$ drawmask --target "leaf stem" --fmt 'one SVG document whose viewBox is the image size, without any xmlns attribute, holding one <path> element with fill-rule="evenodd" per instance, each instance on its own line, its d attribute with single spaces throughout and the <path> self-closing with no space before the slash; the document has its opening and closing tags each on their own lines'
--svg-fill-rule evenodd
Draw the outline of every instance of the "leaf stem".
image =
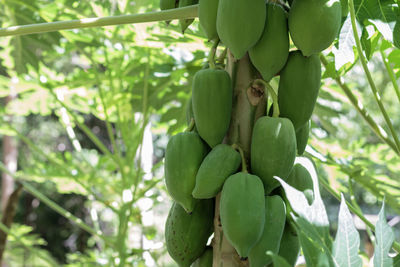
<svg viewBox="0 0 400 267">
<path fill-rule="evenodd" d="M 193 131 L 193 130 L 195 126 L 195 122 L 194 118 L 191 118 L 190 124 L 189 125 L 186 129 L 185 132 L 189 132 Z"/>
<path fill-rule="evenodd" d="M 351 103 L 362 117 L 367 123 L 375 134 L 384 142 L 392 148 L 399 156 L 400 152 L 397 148 L 395 143 L 390 139 L 389 139 L 387 134 L 383 128 L 378 125 L 365 109 L 360 100 L 355 96 L 347 85 L 340 77 L 334 78 L 334 79 L 339 86 L 343 91 Z M 327 68 L 328 64 L 328 60 L 321 53 L 320 58 L 323 65 Z"/>
<path fill-rule="evenodd" d="M 96 27 L 120 25 L 162 21 L 166 21 L 176 19 L 190 19 L 198 17 L 198 4 L 186 7 L 140 14 L 125 15 L 105 17 L 87 18 L 78 20 L 60 21 L 47 23 L 33 24 L 18 26 L 14 26 L 6 28 L 0 28 L 0 37 L 5 36 L 9 36 L 33 34 L 75 29 Z"/>
<path fill-rule="evenodd" d="M 236 143 L 231 146 L 231 147 L 238 151 L 240 153 L 242 161 L 242 172 L 247 173 L 248 173 L 247 165 L 246 162 L 246 158 L 245 158 L 243 149 L 237 144 Z"/>
<path fill-rule="evenodd" d="M 348 2 L 350 13 L 354 37 L 356 42 L 356 46 L 362 66 L 366 75 L 375 99 L 388 126 L 396 144 L 397 150 L 400 153 L 400 141 L 397 135 L 389 116 L 384 106 L 380 95 L 374 82 L 371 74 L 368 68 L 366 59 L 363 53 L 359 36 L 357 31 L 354 4 L 353 0 L 349 0 Z"/>
<path fill-rule="evenodd" d="M 219 38 L 217 38 L 212 41 L 214 42 L 209 54 L 208 61 L 209 61 L 209 65 L 211 69 L 215 69 L 215 57 L 218 45 L 220 41 Z"/>
<path fill-rule="evenodd" d="M 273 117 L 277 118 L 278 116 L 279 118 L 280 113 L 278 101 L 278 96 L 277 94 L 271 85 L 267 82 L 261 79 L 257 79 L 253 82 L 262 84 L 267 90 L 272 99 L 273 103 Z"/>
<path fill-rule="evenodd" d="M 394 73 L 392 68 L 390 67 L 389 62 L 384 52 L 385 51 L 380 50 L 380 53 L 385 66 L 390 78 L 397 96 L 400 103 L 400 91 L 399 86 L 397 83 L 396 77 Z"/>
<path fill-rule="evenodd" d="M 64 217 L 73 222 L 85 231 L 104 240 L 106 243 L 113 247 L 114 245 L 109 239 L 104 237 L 101 232 L 97 232 L 84 222 L 80 219 L 76 217 L 53 201 L 32 186 L 21 178 L 16 176 L 15 174 L 11 172 L 5 167 L 3 163 L 0 162 L 0 171 L 5 172 L 11 176 L 21 184 L 27 192 L 34 196 L 44 203 L 49 207 Z"/>
</svg>

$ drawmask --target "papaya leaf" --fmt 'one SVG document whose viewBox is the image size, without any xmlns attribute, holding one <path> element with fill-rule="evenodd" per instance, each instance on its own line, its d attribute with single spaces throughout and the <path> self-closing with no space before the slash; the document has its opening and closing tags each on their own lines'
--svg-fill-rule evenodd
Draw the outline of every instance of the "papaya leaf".
<svg viewBox="0 0 400 267">
<path fill-rule="evenodd" d="M 332 50 L 335 57 L 335 66 L 336 70 L 341 69 L 345 64 L 354 62 L 355 58 L 353 47 L 356 45 L 353 33 L 350 16 L 348 16 L 345 21 L 342 27 L 340 32 L 339 37 L 338 49 L 334 48 Z M 361 37 L 362 29 L 357 22 L 357 29 L 358 33 Z"/>
<path fill-rule="evenodd" d="M 383 202 L 381 210 L 379 214 L 378 221 L 375 227 L 375 233 L 376 239 L 375 244 L 374 261 L 374 267 L 388 267 L 393 266 L 393 260 L 388 254 L 394 240 L 394 234 L 393 230 L 387 223 L 386 218 L 385 207 L 385 203 Z"/>
<path fill-rule="evenodd" d="M 398 48 L 400 48 L 400 18 L 398 18 L 398 19 L 395 26 L 393 30 L 393 41 L 394 45 Z"/>
<path fill-rule="evenodd" d="M 268 251 L 265 253 L 271 257 L 273 261 L 273 265 L 275 266 L 286 267 L 290 267 L 290 264 L 282 257 L 276 254 L 271 251 Z"/>
<path fill-rule="evenodd" d="M 354 5 L 357 19 L 364 27 L 372 23 L 376 28 L 383 36 L 387 40 L 393 43 L 395 34 L 395 26 L 398 19 L 397 11 L 398 7 L 393 1 L 367 0 L 355 0 Z"/>
<path fill-rule="evenodd" d="M 317 175 L 314 166 L 313 162 L 309 159 L 304 157 L 298 157 L 295 162 L 302 164 L 309 172 L 311 176 L 313 181 L 314 201 L 310 206 L 303 192 L 297 190 L 289 185 L 277 176 L 273 177 L 278 180 L 281 184 L 284 189 L 287 198 L 293 210 L 299 217 L 303 218 L 309 222 L 314 225 L 322 228 L 324 233 L 328 235 L 329 222 L 326 210 L 320 194 Z"/>
<path fill-rule="evenodd" d="M 395 258 L 394 256 L 393 263 L 393 267 L 400 267 L 400 254 L 398 254 Z"/>
<path fill-rule="evenodd" d="M 339 214 L 339 223 L 335 241 L 333 245 L 333 254 L 336 261 L 342 267 L 353 267 L 362 266 L 362 261 L 358 254 L 360 243 L 360 239 L 359 234 L 355 228 L 353 220 L 346 203 L 344 196 L 342 194 L 342 197 Z"/>
<path fill-rule="evenodd" d="M 326 237 L 320 234 L 317 227 L 306 220 L 302 218 L 294 218 L 297 225 L 297 231 L 304 256 L 306 260 L 307 266 L 336 266 L 341 267 L 336 263 L 334 262 L 334 258 L 331 252 L 331 240 L 329 236 Z"/>
</svg>

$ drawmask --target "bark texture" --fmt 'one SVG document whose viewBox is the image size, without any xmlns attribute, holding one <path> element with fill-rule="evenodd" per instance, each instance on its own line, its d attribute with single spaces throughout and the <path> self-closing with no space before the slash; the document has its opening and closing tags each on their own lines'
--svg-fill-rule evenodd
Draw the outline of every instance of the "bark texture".
<svg viewBox="0 0 400 267">
<path fill-rule="evenodd" d="M 250 172 L 249 163 L 252 129 L 256 119 L 264 115 L 266 108 L 266 102 L 263 88 L 256 88 L 252 86 L 253 81 L 260 77 L 258 73 L 252 65 L 247 54 L 239 61 L 235 61 L 232 55 L 228 53 L 226 68 L 232 79 L 234 85 L 233 106 L 231 122 L 230 127 L 224 142 L 230 144 L 236 144 L 240 145 L 244 152 L 247 165 Z M 249 266 L 248 261 L 241 261 L 239 256 L 224 235 L 220 221 L 219 210 L 220 194 L 217 195 L 215 205 L 213 252 L 213 267 L 242 267 Z"/>
</svg>

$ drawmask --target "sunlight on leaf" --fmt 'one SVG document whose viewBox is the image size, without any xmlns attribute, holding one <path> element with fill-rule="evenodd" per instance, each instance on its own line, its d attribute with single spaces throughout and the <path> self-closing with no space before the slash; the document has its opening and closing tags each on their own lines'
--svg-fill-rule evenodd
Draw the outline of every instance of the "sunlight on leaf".
<svg viewBox="0 0 400 267">
<path fill-rule="evenodd" d="M 360 243 L 360 239 L 359 234 L 356 229 L 351 215 L 346 204 L 345 198 L 342 193 L 341 199 L 342 198 L 340 207 L 339 216 L 339 223 L 335 241 L 333 245 L 333 253 L 336 261 L 340 267 L 362 267 L 362 261 L 358 254 Z"/>
<path fill-rule="evenodd" d="M 385 204 L 383 201 L 381 212 L 380 210 L 378 222 L 375 227 L 375 233 L 376 237 L 374 257 L 374 267 L 389 267 L 393 266 L 393 260 L 388 254 L 394 240 L 394 234 L 393 229 L 387 224 L 386 217 L 385 208 Z"/>
</svg>

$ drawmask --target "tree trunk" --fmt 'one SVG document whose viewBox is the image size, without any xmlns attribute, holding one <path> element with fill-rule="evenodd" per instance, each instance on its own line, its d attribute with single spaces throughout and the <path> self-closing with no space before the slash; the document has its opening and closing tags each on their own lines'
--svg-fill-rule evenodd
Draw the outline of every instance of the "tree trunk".
<svg viewBox="0 0 400 267">
<path fill-rule="evenodd" d="M 4 136 L 2 144 L 3 150 L 3 163 L 10 172 L 14 173 L 17 169 L 17 162 L 18 152 L 15 139 L 10 136 Z M 3 171 L 2 176 L 1 199 L 1 209 L 3 213 L 4 213 L 9 197 L 12 193 L 14 189 L 14 181 L 12 177 Z M 5 101 L 5 105 L 12 101 L 12 99 L 16 97 L 11 95 L 6 97 Z"/>
<path fill-rule="evenodd" d="M 14 192 L 14 181 L 12 177 L 3 171 L 2 176 L 1 199 L 2 223 L 9 227 L 11 227 L 12 222 L 14 218 L 16 205 L 18 201 L 18 198 L 22 188 L 19 186 Z M 17 144 L 15 138 L 8 136 L 4 136 L 2 144 L 3 152 L 3 163 L 8 170 L 12 173 L 15 173 L 17 169 L 17 165 L 18 151 Z M 4 267 L 8 266 L 4 263 L 2 263 L 3 254 L 5 247 L 7 239 L 7 234 L 0 231 L 0 265 Z M 5 106 L 17 96 L 11 92 L 11 94 L 5 98 Z M 13 119 L 10 115 L 10 121 Z"/>
<path fill-rule="evenodd" d="M 228 52 L 228 59 L 226 69 L 232 78 L 234 86 L 234 96 L 231 122 L 229 130 L 225 139 L 225 143 L 232 144 L 236 143 L 243 149 L 248 166 L 249 166 L 250 148 L 252 131 L 255 120 L 264 115 L 266 108 L 266 102 L 263 88 L 256 88 L 252 86 L 252 82 L 260 76 L 252 65 L 247 54 L 240 61 L 235 61 L 232 55 Z M 219 211 L 220 193 L 216 198 L 216 203 L 214 223 L 213 256 L 213 267 L 241 267 L 248 266 L 248 261 L 241 261 L 239 256 L 226 238 L 223 233 L 222 226 L 220 220 Z"/>
</svg>

